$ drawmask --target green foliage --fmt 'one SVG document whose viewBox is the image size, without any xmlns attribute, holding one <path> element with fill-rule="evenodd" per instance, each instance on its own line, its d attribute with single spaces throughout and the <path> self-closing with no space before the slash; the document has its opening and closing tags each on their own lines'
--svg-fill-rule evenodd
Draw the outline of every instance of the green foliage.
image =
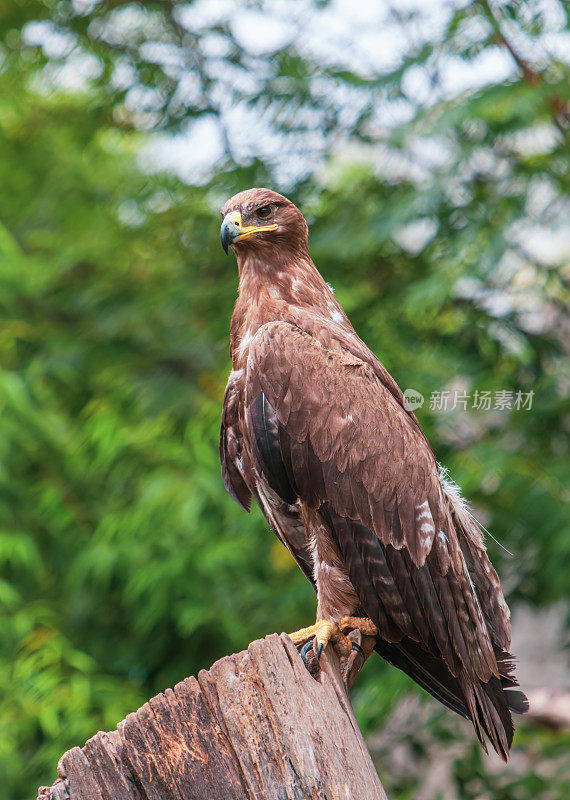
<svg viewBox="0 0 570 800">
<path fill-rule="evenodd" d="M 258 513 L 248 519 L 226 495 L 219 473 L 217 433 L 227 365 L 227 326 L 235 291 L 235 270 L 219 247 L 219 225 L 202 192 L 147 179 L 135 169 L 123 136 L 102 125 L 83 98 L 54 102 L 35 97 L 3 110 L 1 205 L 5 209 L 0 273 L 2 318 L 0 395 L 2 471 L 0 477 L 2 592 L 2 715 L 0 757 L 12 793 L 23 797 L 42 776 L 48 781 L 61 750 L 87 738 L 97 729 L 110 727 L 147 697 L 267 631 L 269 606 L 282 628 L 299 626 L 312 612 L 311 593 L 268 535 Z"/>
<path fill-rule="evenodd" d="M 413 386 L 427 398 L 457 382 L 469 391 L 535 391 L 533 410 L 433 412 L 427 403 L 417 412 L 438 456 L 466 491 L 486 525 L 514 556 L 489 541 L 489 548 L 508 586 L 510 600 L 540 604 L 567 598 L 570 559 L 569 462 L 568 262 L 526 253 L 521 227 L 556 230 L 570 186 L 567 116 L 568 68 L 554 59 L 457 97 L 414 103 L 404 89 L 406 70 L 424 69 L 433 77 L 441 60 L 452 55 L 468 63 L 499 43 L 509 23 L 532 39 L 540 36 L 545 23 L 535 5 L 470 3 L 450 17 L 433 41 L 415 42 L 390 71 L 367 72 L 338 58 L 318 58 L 292 43 L 255 57 L 240 44 L 227 18 L 184 28 L 176 3 L 52 3 L 7 3 L 0 13 L 0 744 L 0 799 L 29 797 L 38 783 L 52 781 L 58 756 L 99 729 L 108 729 L 148 697 L 267 632 L 301 627 L 315 612 L 312 592 L 257 511 L 245 515 L 223 490 L 217 452 L 219 413 L 227 371 L 228 324 L 236 291 L 235 263 L 220 251 L 218 207 L 227 196 L 250 185 L 278 184 L 279 166 L 293 164 L 283 187 L 311 219 L 311 252 L 359 331 L 404 388 Z M 189 119 L 212 114 L 223 121 L 226 107 L 243 103 L 259 113 L 282 144 L 282 164 L 258 153 L 238 157 L 229 136 L 226 151 L 205 183 L 141 171 L 138 158 L 152 128 L 180 129 Z M 528 763 L 537 758 L 552 768 L 490 774 L 460 723 L 426 705 L 432 740 L 411 738 L 418 766 L 458 737 L 469 743 L 455 758 L 452 774 L 458 797 L 550 798 L 547 773 L 563 797 L 569 788 L 557 765 L 567 741 L 525 728 L 516 745 Z M 368 663 L 354 693 L 363 728 L 372 736 L 387 725 L 396 705 L 415 690 L 406 677 L 378 661 Z M 392 798 L 415 797 L 418 778 L 392 775 L 379 749 L 380 769 Z M 58 73 L 75 57 L 95 57 L 89 77 L 73 92 Z M 409 104 L 408 122 L 378 131 L 377 108 L 387 100 Z M 35 46 L 29 23 L 39 20 L 70 40 L 66 50 Z M 151 60 L 150 42 L 182 46 L 186 66 L 174 69 Z M 322 134 L 315 159 L 294 170 L 317 126 Z M 329 150 L 342 131 L 357 155 L 349 160 Z M 392 11 L 390 21 L 411 26 L 418 14 Z M 419 222 L 428 236 L 408 242 L 404 233 Z M 142 85 L 153 90 L 147 107 L 131 93 Z M 183 76 L 199 81 L 194 95 L 179 91 Z M 207 55 L 214 35 L 224 55 Z M 128 12 L 137 23 L 121 27 L 119 16 Z M 259 79 L 224 82 L 224 73 Z M 313 3 L 312 14 L 325 13 L 327 4 Z"/>
</svg>

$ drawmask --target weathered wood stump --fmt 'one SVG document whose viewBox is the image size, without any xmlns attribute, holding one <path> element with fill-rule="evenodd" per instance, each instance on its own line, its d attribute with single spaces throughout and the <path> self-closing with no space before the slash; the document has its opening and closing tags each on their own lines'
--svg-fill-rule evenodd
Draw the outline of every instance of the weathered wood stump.
<svg viewBox="0 0 570 800">
<path fill-rule="evenodd" d="M 95 734 L 82 748 L 74 747 L 62 756 L 58 766 L 58 780 L 50 787 L 40 787 L 38 800 L 254 800 L 302 800 L 306 798 L 322 800 L 387 800 L 355 719 L 340 676 L 338 660 L 329 647 L 323 654 L 320 675 L 312 677 L 289 638 L 284 633 L 253 642 L 246 651 L 220 659 L 208 670 L 189 678 L 151 700 L 120 723 L 115 731 Z"/>
</svg>

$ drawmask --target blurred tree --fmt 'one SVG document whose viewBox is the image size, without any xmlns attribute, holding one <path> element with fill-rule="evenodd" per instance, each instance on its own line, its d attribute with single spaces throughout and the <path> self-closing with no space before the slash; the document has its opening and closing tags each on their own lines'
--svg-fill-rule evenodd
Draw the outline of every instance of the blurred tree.
<svg viewBox="0 0 570 800">
<path fill-rule="evenodd" d="M 216 438 L 225 380 L 227 323 L 235 293 L 234 270 L 219 248 L 219 225 L 200 190 L 181 189 L 172 181 L 149 180 L 135 169 L 131 155 L 138 142 L 105 126 L 105 107 L 92 97 L 40 96 L 7 71 L 0 77 L 2 150 L 0 270 L 2 327 L 0 392 L 2 472 L 0 476 L 2 633 L 0 753 L 3 797 L 24 796 L 42 773 L 48 779 L 59 751 L 110 725 L 152 693 L 196 670 L 266 630 L 269 605 L 280 624 L 299 624 L 310 611 L 310 590 L 300 579 L 289 584 L 290 566 L 274 548 L 259 518 L 242 520 L 240 510 L 228 501 L 219 474 Z"/>
<path fill-rule="evenodd" d="M 417 412 L 439 456 L 472 499 L 482 520 L 515 557 L 489 541 L 511 599 L 543 603 L 567 597 L 570 560 L 569 459 L 570 410 L 568 213 L 569 159 L 568 8 L 559 2 L 440 4 L 437 13 L 421 6 L 378 6 L 375 29 L 351 7 L 308 0 L 284 3 L 52 2 L 5 3 L 0 12 L 0 410 L 0 773 L 0 798 L 24 798 L 39 781 L 49 782 L 59 753 L 119 719 L 150 695 L 270 630 L 297 628 L 313 614 L 311 591 L 256 512 L 247 518 L 224 492 L 217 459 L 218 417 L 227 369 L 227 328 L 236 289 L 235 265 L 219 249 L 217 206 L 235 190 L 268 183 L 297 199 L 311 223 L 311 252 L 360 332 L 403 386 L 418 389 L 427 401 Z M 367 667 L 355 694 L 366 730 L 377 730 L 410 681 L 378 662 Z M 457 389 L 468 393 L 534 391 L 532 410 L 430 410 L 431 393 Z M 484 797 L 493 782 L 469 788 L 465 775 L 483 771 L 471 750 L 455 767 L 459 797 Z M 548 797 L 538 766 L 516 784 L 517 798 Z M 560 743 L 525 732 L 520 747 L 559 757 Z M 391 797 L 413 797 L 418 785 L 411 778 L 393 783 Z M 176 154 L 178 174 L 152 171 L 152 163 L 173 167 Z M 502 777 L 505 798 L 512 787 L 508 771 Z"/>
</svg>

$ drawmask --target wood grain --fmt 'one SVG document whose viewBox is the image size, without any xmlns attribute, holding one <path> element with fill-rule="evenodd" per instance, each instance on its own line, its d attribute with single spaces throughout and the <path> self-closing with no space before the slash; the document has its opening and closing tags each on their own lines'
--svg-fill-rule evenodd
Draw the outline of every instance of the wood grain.
<svg viewBox="0 0 570 800">
<path fill-rule="evenodd" d="M 250 644 L 247 650 L 221 659 L 210 668 L 161 693 L 119 723 L 116 732 L 99 732 L 81 748 L 74 747 L 63 755 L 58 766 L 58 779 L 52 786 L 39 788 L 38 800 L 270 800 L 349 800 L 386 800 L 386 796 L 358 728 L 342 681 L 336 654 L 328 647 L 321 660 L 321 670 L 316 678 L 309 673 L 288 636 L 274 634 Z"/>
</svg>

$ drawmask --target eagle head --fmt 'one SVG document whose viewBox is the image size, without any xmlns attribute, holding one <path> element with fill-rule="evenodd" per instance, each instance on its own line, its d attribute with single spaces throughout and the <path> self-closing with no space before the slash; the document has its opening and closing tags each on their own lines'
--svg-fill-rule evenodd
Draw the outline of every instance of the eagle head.
<svg viewBox="0 0 570 800">
<path fill-rule="evenodd" d="M 252 188 L 235 195 L 226 202 L 221 210 L 223 218 L 221 229 L 221 244 L 227 254 L 230 246 L 237 253 L 244 250 L 257 250 L 277 245 L 282 249 L 298 249 L 307 250 L 308 230 L 304 217 L 294 204 L 282 195 L 265 188 Z"/>
</svg>

